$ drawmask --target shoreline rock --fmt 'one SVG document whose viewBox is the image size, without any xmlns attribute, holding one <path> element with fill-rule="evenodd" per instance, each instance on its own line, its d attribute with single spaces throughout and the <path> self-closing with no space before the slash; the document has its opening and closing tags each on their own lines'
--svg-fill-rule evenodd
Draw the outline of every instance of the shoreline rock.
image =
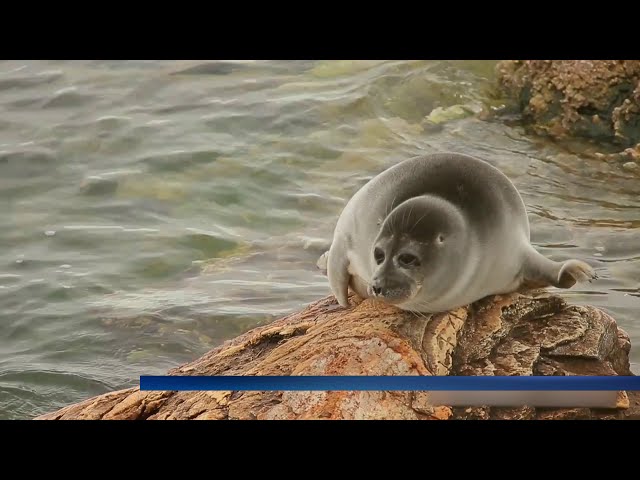
<svg viewBox="0 0 640 480">
<path fill-rule="evenodd" d="M 342 309 L 331 295 L 299 311 L 232 339 L 192 362 L 169 371 L 169 375 L 632 375 L 629 366 L 630 339 L 609 315 L 593 307 L 571 305 L 561 298 L 546 291 L 532 291 L 486 298 L 467 307 L 436 315 L 416 315 L 369 300 L 363 301 L 351 296 L 352 308 Z M 36 419 L 575 419 L 615 419 L 640 418 L 640 392 L 619 392 L 617 409 L 596 410 L 587 408 L 557 409 L 474 407 L 466 408 L 430 405 L 428 392 L 170 392 L 142 392 L 136 387 L 98 396 L 41 416 Z"/>
<path fill-rule="evenodd" d="M 640 60 L 508 60 L 499 62 L 496 67 L 498 84 L 522 115 L 523 120 L 536 134 L 548 136 L 558 140 L 573 137 L 592 139 L 616 145 L 621 150 L 617 153 L 602 153 L 601 156 L 630 161 L 640 159 Z"/>
</svg>

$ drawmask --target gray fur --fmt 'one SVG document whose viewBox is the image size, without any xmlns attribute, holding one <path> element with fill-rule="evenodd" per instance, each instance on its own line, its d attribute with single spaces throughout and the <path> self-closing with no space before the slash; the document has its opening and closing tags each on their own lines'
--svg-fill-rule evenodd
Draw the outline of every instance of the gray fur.
<svg viewBox="0 0 640 480">
<path fill-rule="evenodd" d="M 590 266 L 578 260 L 554 262 L 541 255 L 530 245 L 530 229 L 525 206 L 517 190 L 505 175 L 485 161 L 465 155 L 442 153 L 411 158 L 393 166 L 372 179 L 351 198 L 338 219 L 331 247 L 318 261 L 318 266 L 327 272 L 330 287 L 341 306 L 348 306 L 348 288 L 363 298 L 376 296 L 403 309 L 424 312 L 441 312 L 469 304 L 489 295 L 513 292 L 524 286 L 569 288 L 578 281 L 591 280 L 598 277 Z M 402 263 L 406 259 L 415 259 L 415 266 Z"/>
</svg>

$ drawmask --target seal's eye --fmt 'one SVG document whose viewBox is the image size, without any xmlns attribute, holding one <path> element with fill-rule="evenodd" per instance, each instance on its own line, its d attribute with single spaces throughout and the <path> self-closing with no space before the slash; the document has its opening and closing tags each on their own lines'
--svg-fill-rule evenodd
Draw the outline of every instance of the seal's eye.
<svg viewBox="0 0 640 480">
<path fill-rule="evenodd" d="M 404 267 L 413 266 L 417 266 L 421 265 L 419 259 L 415 256 L 411 254 L 402 254 L 398 256 L 398 261 L 400 265 Z"/>
<path fill-rule="evenodd" d="M 384 252 L 379 248 L 375 248 L 374 253 L 374 258 L 377 264 L 379 265 L 384 261 L 385 257 Z"/>
</svg>

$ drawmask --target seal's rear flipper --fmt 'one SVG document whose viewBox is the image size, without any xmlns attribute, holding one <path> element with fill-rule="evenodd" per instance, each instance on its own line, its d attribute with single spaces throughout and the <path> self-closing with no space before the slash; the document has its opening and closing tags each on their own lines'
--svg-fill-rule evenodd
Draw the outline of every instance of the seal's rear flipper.
<svg viewBox="0 0 640 480">
<path fill-rule="evenodd" d="M 591 266 L 579 260 L 572 259 L 563 263 L 560 269 L 558 277 L 558 288 L 569 288 L 576 283 L 583 282 L 591 282 L 595 279 L 598 279 L 598 275 Z"/>
<path fill-rule="evenodd" d="M 551 286 L 559 288 L 567 289 L 580 282 L 592 281 L 598 277 L 593 268 L 584 262 L 574 259 L 563 262 L 556 262 L 549 259 L 533 249 L 527 255 L 523 270 L 523 285 L 534 284 L 538 287 Z"/>
</svg>

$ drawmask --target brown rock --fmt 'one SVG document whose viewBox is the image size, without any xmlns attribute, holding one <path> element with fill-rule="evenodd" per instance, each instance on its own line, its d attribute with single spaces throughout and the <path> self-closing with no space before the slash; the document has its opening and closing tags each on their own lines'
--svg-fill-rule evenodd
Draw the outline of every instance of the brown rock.
<svg viewBox="0 0 640 480">
<path fill-rule="evenodd" d="M 170 375 L 592 375 L 629 375 L 629 338 L 607 314 L 595 308 L 568 305 L 563 299 L 542 291 L 491 297 L 455 311 L 434 315 L 412 314 L 368 300 L 361 302 L 352 296 L 353 307 L 346 310 L 339 307 L 333 297 L 324 298 L 301 311 L 249 332 L 226 343 L 193 362 L 170 371 Z M 485 407 L 463 408 L 431 405 L 428 392 L 354 392 L 346 391 L 230 392 L 141 392 L 137 387 L 102 395 L 39 417 L 43 419 L 459 419 L 640 418 L 639 397 L 636 392 L 619 393 L 616 410 L 576 409 L 494 408 Z"/>
<path fill-rule="evenodd" d="M 497 65 L 498 81 L 501 87 L 514 102 L 526 121 L 536 133 L 558 138 L 570 136 L 610 140 L 624 147 L 632 147 L 640 143 L 640 60 L 510 60 L 501 62 Z M 634 148 L 626 153 L 632 155 Z"/>
</svg>

